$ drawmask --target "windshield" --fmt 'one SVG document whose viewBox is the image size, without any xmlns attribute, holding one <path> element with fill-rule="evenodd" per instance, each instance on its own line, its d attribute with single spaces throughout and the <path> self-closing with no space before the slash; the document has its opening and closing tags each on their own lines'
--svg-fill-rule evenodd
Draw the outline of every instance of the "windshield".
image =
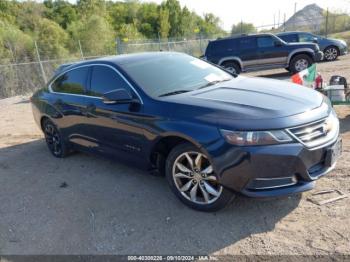
<svg viewBox="0 0 350 262">
<path fill-rule="evenodd" d="M 142 60 L 129 62 L 121 66 L 132 79 L 151 97 L 158 97 L 168 95 L 173 95 L 194 90 L 208 86 L 212 83 L 231 80 L 233 76 L 222 70 L 202 60 L 180 53 L 164 53 Z"/>
</svg>

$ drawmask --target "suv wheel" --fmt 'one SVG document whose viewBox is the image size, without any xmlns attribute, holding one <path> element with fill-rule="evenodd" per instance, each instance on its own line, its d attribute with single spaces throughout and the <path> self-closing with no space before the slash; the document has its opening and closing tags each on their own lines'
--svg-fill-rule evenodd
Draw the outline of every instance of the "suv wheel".
<svg viewBox="0 0 350 262">
<path fill-rule="evenodd" d="M 290 63 L 289 68 L 290 69 L 292 73 L 297 73 L 306 69 L 310 66 L 311 66 L 313 62 L 311 58 L 308 55 L 302 54 L 298 55 L 295 55 L 297 56 L 293 57 Z"/>
<path fill-rule="evenodd" d="M 332 61 L 336 60 L 339 54 L 339 52 L 337 48 L 333 46 L 329 46 L 331 47 L 327 47 L 324 52 L 324 59 L 327 61 Z"/>
<path fill-rule="evenodd" d="M 231 73 L 236 74 L 240 74 L 241 70 L 239 66 L 236 62 L 226 62 L 222 64 L 222 67 L 226 68 L 224 69 Z"/>
<path fill-rule="evenodd" d="M 212 166 L 206 155 L 204 154 L 197 148 L 191 144 L 185 144 L 177 145 L 170 153 L 167 159 L 166 166 L 166 176 L 169 184 L 172 190 L 181 201 L 188 206 L 194 209 L 202 211 L 216 211 L 225 207 L 233 199 L 234 195 L 233 193 L 219 184 L 217 177 L 213 170 Z"/>
</svg>

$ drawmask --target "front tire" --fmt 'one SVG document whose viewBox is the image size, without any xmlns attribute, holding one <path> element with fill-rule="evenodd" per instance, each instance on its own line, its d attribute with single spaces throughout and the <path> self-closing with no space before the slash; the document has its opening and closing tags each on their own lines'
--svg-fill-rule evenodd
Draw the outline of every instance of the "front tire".
<svg viewBox="0 0 350 262">
<path fill-rule="evenodd" d="M 206 155 L 202 153 L 199 149 L 191 144 L 186 143 L 176 146 L 170 153 L 166 162 L 166 176 L 171 189 L 178 198 L 186 205 L 194 209 L 201 211 L 213 212 L 223 208 L 228 205 L 235 195 L 230 191 L 219 184 L 217 176 L 214 172 L 211 164 Z"/>
<path fill-rule="evenodd" d="M 336 47 L 332 46 L 327 47 L 324 51 L 324 60 L 327 61 L 332 61 L 336 60 L 339 55 L 339 51 Z"/>
<path fill-rule="evenodd" d="M 68 147 L 61 134 L 61 133 L 54 123 L 50 120 L 49 119 L 45 119 L 43 123 L 43 130 L 45 137 L 46 143 L 52 155 L 58 158 L 63 158 L 67 156 L 69 152 Z"/>
<path fill-rule="evenodd" d="M 290 71 L 295 74 L 306 69 L 313 64 L 313 62 L 311 58 L 307 55 L 303 54 L 299 54 L 292 58 L 292 59 L 289 66 Z"/>
<path fill-rule="evenodd" d="M 235 62 L 226 62 L 222 64 L 222 67 L 227 71 L 233 74 L 237 74 L 237 75 L 241 73 L 241 69 L 239 65 Z"/>
</svg>

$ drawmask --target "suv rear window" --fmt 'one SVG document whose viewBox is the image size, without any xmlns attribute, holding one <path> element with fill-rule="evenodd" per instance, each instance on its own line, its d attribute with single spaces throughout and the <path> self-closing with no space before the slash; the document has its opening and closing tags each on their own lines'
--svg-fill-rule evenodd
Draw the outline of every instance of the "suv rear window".
<svg viewBox="0 0 350 262">
<path fill-rule="evenodd" d="M 274 45 L 274 41 L 273 37 L 269 36 L 262 36 L 257 38 L 257 44 L 259 48 L 273 47 Z"/>
<path fill-rule="evenodd" d="M 240 49 L 244 50 L 245 49 L 252 49 L 256 48 L 256 38 L 254 37 L 247 37 L 249 38 L 244 38 L 240 39 Z"/>
<path fill-rule="evenodd" d="M 208 48 L 211 53 L 216 53 L 221 52 L 219 53 L 226 51 L 230 49 L 237 49 L 238 47 L 237 40 L 235 39 L 228 39 L 226 40 L 219 40 L 213 41 L 209 43 Z"/>
</svg>

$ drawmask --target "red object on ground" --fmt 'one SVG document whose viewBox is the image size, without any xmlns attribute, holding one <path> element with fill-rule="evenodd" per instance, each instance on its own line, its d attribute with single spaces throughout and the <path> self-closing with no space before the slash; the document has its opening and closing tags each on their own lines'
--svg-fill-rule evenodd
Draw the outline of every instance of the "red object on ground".
<svg viewBox="0 0 350 262">
<path fill-rule="evenodd" d="M 301 78 L 299 73 L 295 74 L 291 77 L 292 82 L 296 84 L 303 85 L 303 79 Z"/>
<path fill-rule="evenodd" d="M 321 75 L 322 74 L 318 74 L 315 80 L 315 89 L 321 89 L 323 86 L 323 79 Z"/>
</svg>

